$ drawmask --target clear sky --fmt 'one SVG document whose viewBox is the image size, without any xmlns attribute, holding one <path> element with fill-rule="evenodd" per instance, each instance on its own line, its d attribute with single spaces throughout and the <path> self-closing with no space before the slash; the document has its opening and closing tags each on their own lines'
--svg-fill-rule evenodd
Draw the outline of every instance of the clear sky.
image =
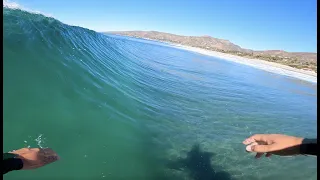
<svg viewBox="0 0 320 180">
<path fill-rule="evenodd" d="M 316 0 L 85 0 L 12 0 L 24 7 L 51 15 L 64 23 L 75 25 L 91 29 L 97 31 L 146 30 L 152 30 L 166 32 L 183 35 L 209 35 L 213 37 L 227 39 L 236 44 L 244 48 L 248 48 L 256 50 L 274 50 L 274 49 L 298 52 L 317 52 L 317 34 Z"/>
</svg>

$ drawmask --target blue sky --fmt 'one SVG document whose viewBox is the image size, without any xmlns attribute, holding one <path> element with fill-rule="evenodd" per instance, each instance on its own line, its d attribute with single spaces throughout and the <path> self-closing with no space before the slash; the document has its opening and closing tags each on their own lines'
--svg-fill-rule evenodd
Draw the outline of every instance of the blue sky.
<svg viewBox="0 0 320 180">
<path fill-rule="evenodd" d="M 97 31 L 138 30 L 153 30 L 166 32 L 183 35 L 209 35 L 218 38 L 227 39 L 236 44 L 244 48 L 248 48 L 256 50 L 273 50 L 275 49 L 298 52 L 317 52 L 316 48 L 317 44 L 316 39 L 316 0 L 92 0 L 88 1 L 80 0 L 13 0 L 17 3 L 26 8 L 49 14 L 63 22 L 70 24 L 88 28 Z"/>
</svg>

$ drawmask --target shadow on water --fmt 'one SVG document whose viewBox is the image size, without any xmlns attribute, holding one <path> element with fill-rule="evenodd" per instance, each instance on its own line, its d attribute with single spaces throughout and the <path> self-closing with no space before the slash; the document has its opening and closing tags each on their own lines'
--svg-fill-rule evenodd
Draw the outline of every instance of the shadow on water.
<svg viewBox="0 0 320 180">
<path fill-rule="evenodd" d="M 195 144 L 189 152 L 187 152 L 187 157 L 185 158 L 179 159 L 175 161 L 171 161 L 168 165 L 170 169 L 181 171 L 186 171 L 190 177 L 191 179 L 198 180 L 231 180 L 231 178 L 230 174 L 224 171 L 217 171 L 217 167 L 213 166 L 211 162 L 212 158 L 216 155 L 214 153 L 202 151 L 199 144 Z"/>
</svg>

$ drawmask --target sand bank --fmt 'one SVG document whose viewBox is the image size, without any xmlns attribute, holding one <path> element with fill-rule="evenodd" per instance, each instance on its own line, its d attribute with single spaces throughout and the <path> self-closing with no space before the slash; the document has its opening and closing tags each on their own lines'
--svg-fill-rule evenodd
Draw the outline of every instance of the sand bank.
<svg viewBox="0 0 320 180">
<path fill-rule="evenodd" d="M 190 51 L 210 56 L 213 56 L 218 58 L 235 62 L 254 67 L 262 70 L 287 76 L 296 78 L 314 83 L 317 83 L 317 73 L 312 71 L 305 70 L 299 69 L 284 65 L 272 62 L 264 61 L 266 60 L 252 59 L 246 58 L 219 52 L 212 51 L 199 48 L 186 46 L 177 44 L 171 44 L 173 47 Z"/>
</svg>

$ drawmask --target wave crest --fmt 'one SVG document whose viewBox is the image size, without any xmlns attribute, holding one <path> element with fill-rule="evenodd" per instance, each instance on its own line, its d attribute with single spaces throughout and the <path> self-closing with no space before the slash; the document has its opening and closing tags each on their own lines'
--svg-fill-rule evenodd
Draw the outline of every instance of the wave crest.
<svg viewBox="0 0 320 180">
<path fill-rule="evenodd" d="M 14 9 L 18 9 L 23 11 L 27 11 L 27 12 L 35 14 L 39 14 L 43 15 L 47 17 L 52 17 L 52 18 L 54 17 L 50 14 L 44 13 L 39 11 L 33 10 L 32 10 L 21 5 L 15 2 L 14 2 L 7 0 L 3 0 L 3 7 L 5 8 Z"/>
</svg>

